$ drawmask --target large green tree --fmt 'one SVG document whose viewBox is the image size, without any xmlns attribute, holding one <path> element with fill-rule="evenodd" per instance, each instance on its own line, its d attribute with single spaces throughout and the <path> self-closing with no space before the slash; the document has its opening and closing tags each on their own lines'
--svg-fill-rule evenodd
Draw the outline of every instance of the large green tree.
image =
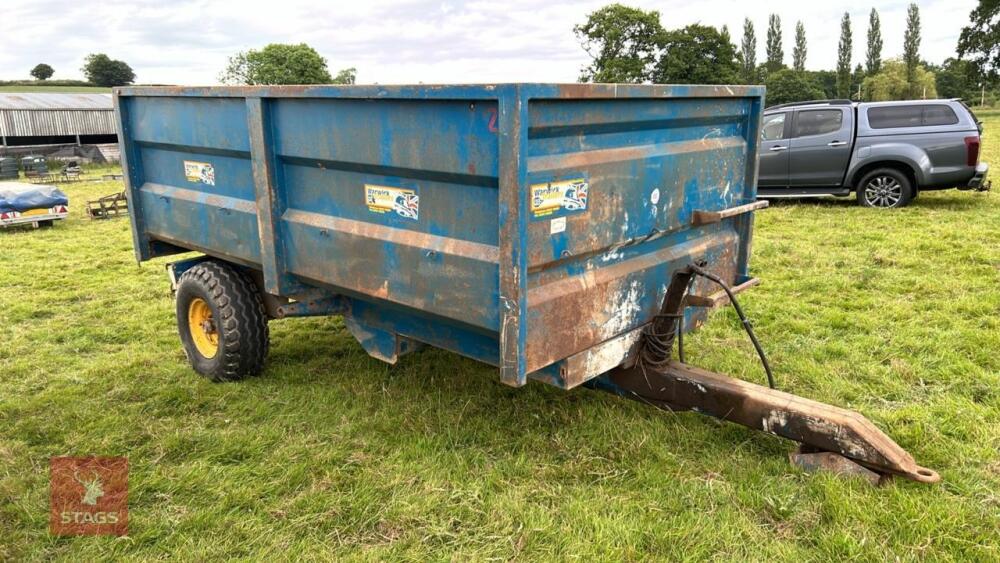
<svg viewBox="0 0 1000 563">
<path fill-rule="evenodd" d="M 111 59 L 105 53 L 89 54 L 85 59 L 84 65 L 81 69 L 88 81 L 98 86 L 109 87 L 131 84 L 135 79 L 135 75 L 131 67 L 123 61 Z"/>
<path fill-rule="evenodd" d="M 916 75 L 916 69 L 920 62 L 919 55 L 919 50 L 921 39 L 920 20 L 918 7 L 915 3 L 911 3 L 908 7 L 907 12 L 906 29 L 904 33 L 904 45 L 903 58 L 906 68 L 906 78 L 911 88 L 911 97 L 917 97 L 918 91 L 918 87 Z"/>
<path fill-rule="evenodd" d="M 935 73 L 935 83 L 938 97 L 947 98 L 961 98 L 972 104 L 979 104 L 987 100 L 991 100 L 995 97 L 992 89 L 986 86 L 984 78 L 979 74 L 979 70 L 975 62 L 956 58 L 947 58 Z"/>
<path fill-rule="evenodd" d="M 851 71 L 852 37 L 851 22 L 849 13 L 845 12 L 842 17 L 840 39 L 838 44 L 837 73 L 837 96 L 841 98 L 848 98 L 851 93 Z"/>
<path fill-rule="evenodd" d="M 752 22 L 749 18 L 745 18 L 743 29 L 743 34 L 740 53 L 741 73 L 742 81 L 747 84 L 753 84 L 758 82 L 758 78 L 756 58 L 756 40 L 754 27 Z"/>
<path fill-rule="evenodd" d="M 805 65 L 807 49 L 806 39 L 804 26 L 801 21 L 796 22 L 795 35 L 795 42 L 793 50 L 793 69 L 800 72 L 805 70 Z"/>
<path fill-rule="evenodd" d="M 30 75 L 40 81 L 46 80 L 51 77 L 54 73 L 54 69 L 49 65 L 45 63 L 40 63 L 34 67 L 30 72 Z"/>
<path fill-rule="evenodd" d="M 329 72 L 326 60 L 314 49 L 306 44 L 270 44 L 259 50 L 252 49 L 244 52 L 239 52 L 231 57 L 220 78 L 224 83 L 231 84 L 265 85 L 320 84 L 332 83 L 333 79 Z"/>
<path fill-rule="evenodd" d="M 663 83 L 730 84 L 738 82 L 740 71 L 734 46 L 715 27 L 694 24 L 683 28 L 664 32 L 661 44 L 663 51 L 654 69 L 652 77 L 654 82 Z"/>
<path fill-rule="evenodd" d="M 962 29 L 957 48 L 958 55 L 963 58 L 968 56 L 978 74 L 995 81 L 1000 71 L 1000 0 L 980 0 L 978 6 L 970 13 L 970 24 Z"/>
<path fill-rule="evenodd" d="M 922 65 L 917 65 L 914 74 L 915 80 L 912 84 L 908 79 L 906 63 L 900 59 L 889 59 L 884 61 L 880 72 L 865 79 L 862 87 L 867 96 L 873 101 L 904 100 L 916 97 L 936 98 L 938 94 L 936 89 L 935 74 L 929 71 Z"/>
<path fill-rule="evenodd" d="M 768 73 L 773 72 L 784 68 L 784 53 L 782 43 L 782 36 L 780 16 L 772 13 L 769 17 L 769 23 L 766 40 L 766 58 L 765 68 Z"/>
<path fill-rule="evenodd" d="M 773 105 L 810 100 L 816 100 L 824 98 L 824 91 L 818 82 L 807 73 L 796 71 L 792 69 L 781 69 L 768 75 L 765 81 L 766 89 L 766 99 L 768 106 Z"/>
<path fill-rule="evenodd" d="M 883 42 L 881 34 L 880 18 L 876 9 L 872 8 L 870 13 L 869 22 L 869 26 L 867 34 L 866 65 L 866 70 L 869 75 L 875 74 L 880 70 L 882 59 Z"/>
<path fill-rule="evenodd" d="M 823 97 L 827 99 L 837 98 L 837 73 L 833 70 L 822 70 L 818 71 L 806 71 L 807 74 L 820 85 L 824 93 Z"/>
<path fill-rule="evenodd" d="M 583 69 L 580 80 L 586 82 L 607 82 L 640 83 L 651 80 L 663 39 L 664 31 L 657 11 L 646 11 L 613 3 L 590 14 L 585 23 L 574 27 L 574 31 L 591 59 L 591 63 Z"/>
</svg>

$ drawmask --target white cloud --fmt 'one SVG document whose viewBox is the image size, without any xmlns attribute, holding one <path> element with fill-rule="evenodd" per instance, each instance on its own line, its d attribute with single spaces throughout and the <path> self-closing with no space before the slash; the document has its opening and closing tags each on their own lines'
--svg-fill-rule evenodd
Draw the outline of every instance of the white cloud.
<svg viewBox="0 0 1000 563">
<path fill-rule="evenodd" d="M 213 84 L 232 52 L 275 42 L 307 42 L 325 56 L 333 69 L 357 66 L 359 81 L 386 83 L 431 82 L 574 81 L 587 60 L 571 28 L 609 0 L 485 1 L 368 0 L 349 3 L 323 3 L 312 0 L 252 0 L 237 2 L 202 0 L 107 0 L 101 3 L 55 0 L 5 0 L 0 21 L 0 79 L 26 78 L 33 65 L 44 61 L 56 68 L 56 78 L 79 78 L 83 59 L 88 53 L 101 52 L 130 63 L 142 83 Z M 715 26 L 728 25 L 735 42 L 741 38 L 743 17 L 753 19 L 758 37 L 758 61 L 763 59 L 768 12 L 782 15 L 786 62 L 790 62 L 795 21 L 803 20 L 808 38 L 808 68 L 832 69 L 835 64 L 840 16 L 848 10 L 853 22 L 855 63 L 863 61 L 869 9 L 874 6 L 880 11 L 886 58 L 901 54 L 907 2 L 891 0 L 829 4 L 787 0 L 748 2 L 729 0 L 625 2 L 629 4 L 660 11 L 664 27 L 679 27 L 697 22 Z M 976 1 L 972 0 L 928 0 L 920 3 L 923 28 L 922 57 L 935 63 L 953 55 L 958 35 Z"/>
</svg>

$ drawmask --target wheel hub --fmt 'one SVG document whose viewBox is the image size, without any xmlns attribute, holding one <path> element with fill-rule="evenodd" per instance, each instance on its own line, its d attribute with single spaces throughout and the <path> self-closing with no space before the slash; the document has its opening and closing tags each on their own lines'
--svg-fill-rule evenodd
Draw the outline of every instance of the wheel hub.
<svg viewBox="0 0 1000 563">
<path fill-rule="evenodd" d="M 218 351 L 218 331 L 213 317 L 211 308 L 206 301 L 200 298 L 193 298 L 188 308 L 188 327 L 194 344 L 199 354 L 208 359 L 214 358 Z"/>
<path fill-rule="evenodd" d="M 872 179 L 865 187 L 865 200 L 870 206 L 877 207 L 894 207 L 899 203 L 902 198 L 902 187 L 896 179 L 888 176 L 881 176 Z"/>
</svg>

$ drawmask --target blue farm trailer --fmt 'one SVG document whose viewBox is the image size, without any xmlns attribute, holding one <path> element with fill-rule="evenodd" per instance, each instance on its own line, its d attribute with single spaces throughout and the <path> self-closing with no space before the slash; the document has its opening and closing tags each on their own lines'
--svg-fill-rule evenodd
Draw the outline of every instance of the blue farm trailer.
<svg viewBox="0 0 1000 563">
<path fill-rule="evenodd" d="M 938 479 L 861 415 L 760 386 L 697 369 L 672 359 L 674 341 L 706 320 L 708 308 L 735 301 L 735 294 L 757 283 L 748 270 L 754 210 L 767 204 L 756 200 L 756 156 L 764 91 L 762 87 L 583 84 L 500 84 L 486 85 L 215 87 L 128 87 L 115 91 L 135 250 L 139 261 L 195 250 L 200 256 L 171 264 L 180 339 L 195 370 L 216 381 L 235 380 L 261 372 L 266 358 L 269 320 L 299 316 L 338 315 L 369 354 L 390 363 L 428 344 L 496 366 L 503 383 L 518 387 L 533 379 L 567 389 L 584 384 L 664 408 L 695 410 L 802 442 L 810 448 L 798 454 L 805 465 L 849 466 L 871 474 L 897 474 L 925 482 Z"/>
</svg>

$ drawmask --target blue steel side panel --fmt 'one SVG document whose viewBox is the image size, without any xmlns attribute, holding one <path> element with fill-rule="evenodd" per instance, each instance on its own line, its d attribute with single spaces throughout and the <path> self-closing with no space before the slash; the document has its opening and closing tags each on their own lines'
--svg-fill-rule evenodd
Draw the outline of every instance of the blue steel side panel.
<svg viewBox="0 0 1000 563">
<path fill-rule="evenodd" d="M 209 99 L 189 97 L 175 97 L 157 96 L 131 98 L 129 111 L 131 139 L 139 143 L 154 143 L 177 146 L 212 152 L 229 152 L 248 155 L 250 149 L 244 102 L 240 99 Z"/>
<path fill-rule="evenodd" d="M 460 184 L 478 184 L 496 186 L 497 166 L 496 102 L 487 100 L 448 101 L 309 99 L 273 99 L 273 111 L 275 151 L 284 158 L 297 158 L 306 165 L 323 165 L 327 168 L 366 171 L 377 166 L 388 170 L 389 175 L 455 181 Z"/>
<path fill-rule="evenodd" d="M 525 352 L 529 373 L 631 331 L 650 321 L 661 303 L 673 271 L 698 260 L 734 284 L 744 268 L 739 262 L 741 240 L 734 220 L 693 229 L 691 221 L 694 210 L 719 210 L 753 201 L 755 187 L 747 181 L 748 161 L 756 158 L 748 149 L 748 136 L 757 136 L 752 124 L 753 98 L 716 98 L 616 99 L 536 99 L 529 102 L 528 167 L 525 183 L 530 191 L 555 181 L 576 179 L 587 186 L 586 208 L 561 209 L 542 215 L 532 213 L 526 233 L 529 259 L 528 330 Z M 704 290 L 703 281 L 694 291 Z"/>
<path fill-rule="evenodd" d="M 283 210 L 275 232 L 288 272 L 300 278 L 406 306 L 490 330 L 497 330 L 497 165 L 496 102 L 487 100 L 449 101 L 306 99 L 273 99 L 269 101 L 275 158 L 283 178 L 280 186 Z M 417 195 L 412 216 L 373 210 L 366 198 L 368 186 L 411 191 Z"/>
<path fill-rule="evenodd" d="M 134 222 L 141 230 L 140 236 L 168 242 L 180 247 L 200 250 L 245 263 L 260 263 L 260 247 L 256 213 L 255 191 L 249 151 L 249 137 L 245 102 L 240 99 L 206 99 L 157 96 L 127 98 L 128 110 L 124 124 L 129 131 L 125 145 L 132 147 L 129 163 L 132 201 L 139 203 L 140 215 Z M 214 173 L 214 182 L 208 183 L 188 178 L 185 172 L 185 162 L 197 162 L 210 166 Z"/>
</svg>

